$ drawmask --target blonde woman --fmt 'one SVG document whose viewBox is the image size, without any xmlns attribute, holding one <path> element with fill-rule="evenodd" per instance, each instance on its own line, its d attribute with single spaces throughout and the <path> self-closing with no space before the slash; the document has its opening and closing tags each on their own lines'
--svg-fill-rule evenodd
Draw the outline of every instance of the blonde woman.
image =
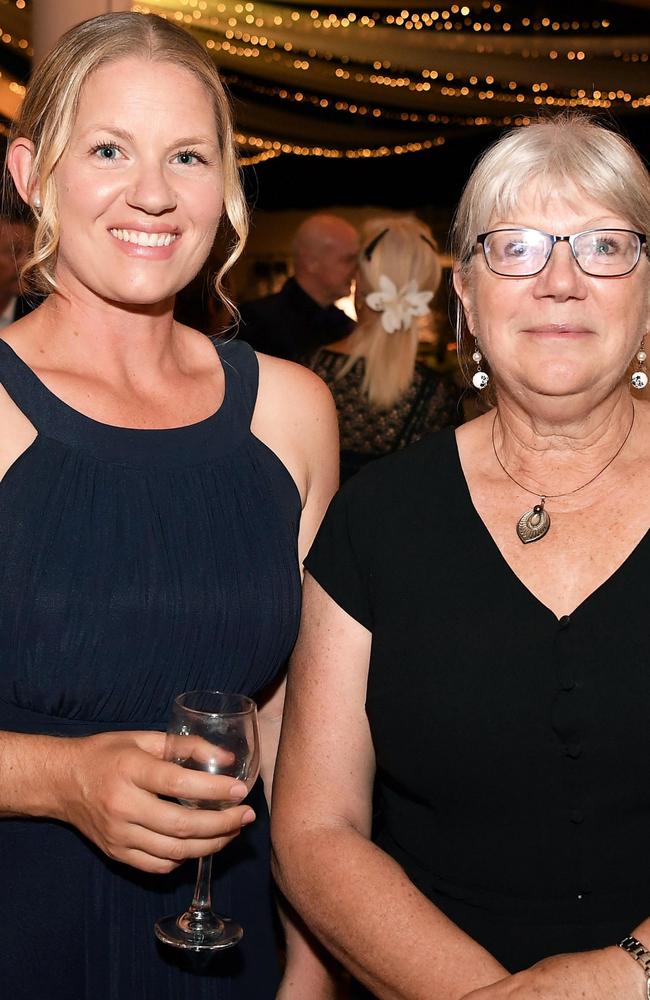
<svg viewBox="0 0 650 1000">
<path fill-rule="evenodd" d="M 630 394 L 647 380 L 645 338 L 650 328 L 650 176 L 638 154 L 624 139 L 589 119 L 569 115 L 512 131 L 483 155 L 464 190 L 454 229 L 455 285 L 474 384 L 494 386 L 495 408 L 458 429 L 441 432 L 360 472 L 334 499 L 306 562 L 303 625 L 292 663 L 274 804 L 275 843 L 280 884 L 320 937 L 375 997 L 387 1000 L 636 1000 L 650 996 L 650 877 L 645 859 L 650 819 L 649 657 L 643 624 L 647 619 L 650 542 L 650 407 Z"/>
<path fill-rule="evenodd" d="M 348 336 L 321 349 L 308 359 L 309 366 L 328 384 L 336 402 L 341 440 L 341 476 L 342 482 L 368 462 L 410 444 L 435 431 L 462 422 L 459 404 L 460 391 L 450 379 L 416 361 L 418 345 L 424 333 L 432 330 L 431 302 L 440 284 L 442 271 L 432 235 L 428 227 L 413 217 L 376 218 L 363 227 L 356 291 L 357 327 Z"/>
<path fill-rule="evenodd" d="M 261 704 L 263 769 L 268 791 L 282 699 L 282 665 L 295 640 L 300 592 L 298 553 L 305 550 L 336 483 L 335 415 L 323 385 L 311 373 L 253 353 L 245 344 L 215 342 L 173 320 L 174 296 L 202 267 L 220 224 L 229 228 L 232 248 L 215 284 L 240 253 L 247 227 L 227 100 L 213 64 L 200 45 L 181 29 L 158 17 L 120 12 L 87 21 L 65 35 L 36 71 L 9 147 L 8 164 L 17 194 L 34 210 L 37 236 L 24 276 L 48 298 L 30 316 L 8 328 L 0 342 L 0 728 L 1 991 L 12 998 L 119 1000 L 272 1000 L 279 983 L 268 859 L 268 816 L 261 785 L 242 803 L 245 787 L 229 778 L 185 770 L 161 759 L 171 703 L 179 691 L 214 688 L 253 694 Z M 183 911 L 191 898 L 195 865 L 181 862 L 228 848 L 219 857 L 219 903 L 245 926 L 244 942 L 209 966 L 183 961 L 154 942 L 154 919 Z M 283 998 L 326 995 L 325 979 L 306 947 L 290 952 Z M 177 798 L 230 801 L 226 811 L 185 809 Z"/>
</svg>

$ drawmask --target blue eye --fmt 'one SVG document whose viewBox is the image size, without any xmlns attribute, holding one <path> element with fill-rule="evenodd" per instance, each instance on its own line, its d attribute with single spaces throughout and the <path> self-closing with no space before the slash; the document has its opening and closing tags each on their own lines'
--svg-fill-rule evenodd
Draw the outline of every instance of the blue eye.
<svg viewBox="0 0 650 1000">
<path fill-rule="evenodd" d="M 594 248 L 596 253 L 602 256 L 610 256 L 619 252 L 619 247 L 615 240 L 602 238 L 595 241 Z"/>
<path fill-rule="evenodd" d="M 91 151 L 98 158 L 109 162 L 117 159 L 120 149 L 115 143 L 100 143 L 93 147 Z"/>
<path fill-rule="evenodd" d="M 207 162 L 204 157 L 195 150 L 183 150 L 176 154 L 176 158 L 179 163 L 184 166 L 190 166 L 199 163 L 204 164 Z"/>
<path fill-rule="evenodd" d="M 523 241 L 511 241 L 504 249 L 504 253 L 506 256 L 517 257 L 524 257 L 531 249 L 531 245 L 522 240 Z"/>
</svg>

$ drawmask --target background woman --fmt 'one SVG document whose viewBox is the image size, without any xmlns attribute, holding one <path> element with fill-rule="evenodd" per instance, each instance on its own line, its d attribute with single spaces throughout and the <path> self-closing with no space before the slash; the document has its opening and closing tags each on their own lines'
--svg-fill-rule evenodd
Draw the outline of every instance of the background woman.
<svg viewBox="0 0 650 1000">
<path fill-rule="evenodd" d="M 456 431 L 443 432 L 362 472 L 335 499 L 307 561 L 304 621 L 295 657 L 283 739 L 275 832 L 280 882 L 316 932 L 378 998 L 495 1000 L 642 999 L 649 975 L 631 953 L 650 950 L 650 879 L 642 856 L 650 827 L 650 787 L 642 765 L 650 756 L 648 653 L 639 630 L 646 619 L 650 513 L 650 421 L 647 404 L 630 398 L 630 362 L 635 383 L 645 382 L 643 341 L 650 324 L 650 183 L 646 169 L 626 140 L 588 120 L 569 116 L 511 132 L 486 153 L 465 188 L 455 224 L 455 283 L 477 384 L 489 368 L 497 407 Z M 374 782 L 379 813 L 370 823 Z M 616 946 L 631 933 L 643 943 Z"/>
<path fill-rule="evenodd" d="M 3 555 L 0 567 L 0 744 L 2 991 L 13 998 L 274 998 L 278 981 L 269 872 L 266 805 L 259 785 L 242 805 L 243 786 L 226 778 L 185 770 L 161 759 L 171 702 L 180 691 L 211 687 L 254 694 L 262 704 L 264 768 L 269 778 L 281 704 L 280 673 L 297 628 L 300 582 L 297 555 L 312 535 L 335 482 L 335 418 L 323 386 L 310 372 L 256 355 L 243 343 L 217 344 L 172 320 L 175 293 L 202 267 L 222 218 L 232 233 L 232 250 L 221 274 L 240 253 L 247 226 L 226 97 L 210 58 L 189 35 L 160 18 L 115 13 L 86 22 L 68 33 L 36 71 L 10 146 L 8 163 L 17 191 L 36 216 L 36 244 L 26 275 L 49 296 L 33 314 L 8 329 L 0 343 L 0 533 Z M 193 974 L 155 944 L 152 922 L 165 913 L 182 912 L 190 897 L 195 865 L 181 862 L 219 850 L 240 834 L 218 864 L 219 902 L 246 927 L 243 945 Z M 320 995 L 297 961 L 281 996 Z M 232 800 L 227 811 L 188 810 L 175 802 L 176 797 Z"/>
<path fill-rule="evenodd" d="M 330 388 L 336 404 L 339 422 L 341 454 L 341 481 L 345 480 L 368 462 L 412 443 L 432 432 L 462 422 L 459 405 L 460 392 L 451 379 L 416 361 L 419 341 L 432 326 L 431 302 L 440 284 L 442 271 L 431 232 L 427 226 L 411 216 L 373 219 L 363 227 L 356 290 L 357 326 L 349 336 L 320 350 L 307 361 Z"/>
</svg>

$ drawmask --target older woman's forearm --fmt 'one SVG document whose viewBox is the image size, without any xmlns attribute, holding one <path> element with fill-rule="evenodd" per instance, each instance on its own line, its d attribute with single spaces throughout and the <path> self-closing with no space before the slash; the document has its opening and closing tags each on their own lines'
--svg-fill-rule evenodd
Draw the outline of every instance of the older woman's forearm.
<svg viewBox="0 0 650 1000">
<path fill-rule="evenodd" d="M 310 828 L 294 836 L 278 836 L 275 853 L 275 874 L 282 889 L 326 947 L 381 1000 L 456 1000 L 474 989 L 491 984 L 508 973 L 487 951 L 466 935 L 420 893 L 394 861 L 349 825 Z"/>
</svg>

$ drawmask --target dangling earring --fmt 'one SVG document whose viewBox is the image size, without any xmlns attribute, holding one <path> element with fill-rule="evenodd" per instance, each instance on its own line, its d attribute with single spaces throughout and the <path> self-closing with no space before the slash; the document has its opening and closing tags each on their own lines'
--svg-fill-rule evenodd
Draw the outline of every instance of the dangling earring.
<svg viewBox="0 0 650 1000">
<path fill-rule="evenodd" d="M 489 375 L 481 369 L 481 362 L 483 359 L 482 355 L 479 349 L 478 341 L 475 337 L 475 350 L 472 356 L 473 361 L 477 364 L 477 369 L 472 378 L 472 382 L 475 388 L 482 391 L 487 385 L 489 381 Z"/>
<path fill-rule="evenodd" d="M 636 359 L 638 362 L 638 369 L 634 371 L 631 377 L 631 381 L 632 387 L 638 390 L 644 389 L 648 383 L 648 376 L 646 370 L 646 361 L 647 355 L 644 349 L 645 336 L 641 342 L 640 348 L 636 355 Z"/>
</svg>

